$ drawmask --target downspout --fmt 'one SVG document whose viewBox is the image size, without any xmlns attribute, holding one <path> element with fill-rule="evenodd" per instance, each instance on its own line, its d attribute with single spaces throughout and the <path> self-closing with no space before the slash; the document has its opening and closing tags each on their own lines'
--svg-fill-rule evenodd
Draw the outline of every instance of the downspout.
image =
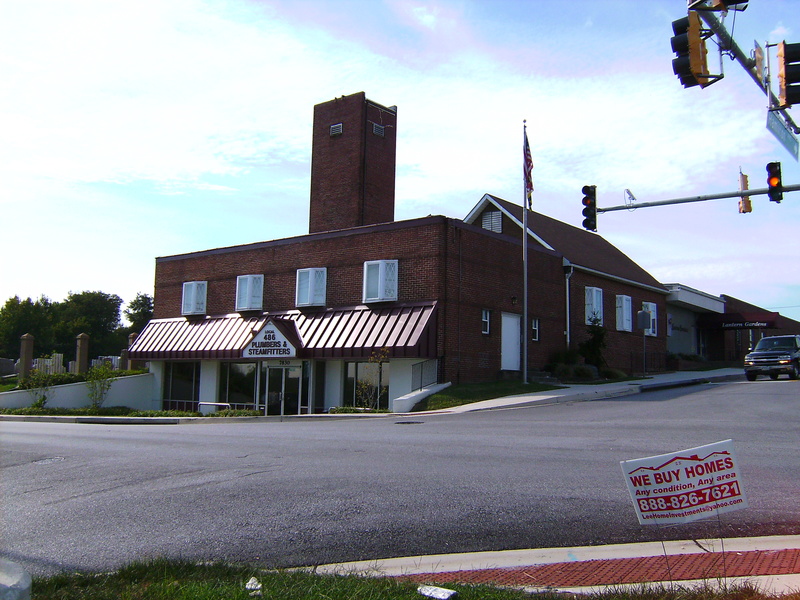
<svg viewBox="0 0 800 600">
<path fill-rule="evenodd" d="M 565 277 L 565 296 L 566 300 L 565 305 L 565 334 L 566 348 L 569 349 L 571 344 L 571 329 L 570 306 L 570 279 L 573 273 L 573 267 L 569 260 L 564 257 L 562 260 L 562 266 Z"/>
</svg>

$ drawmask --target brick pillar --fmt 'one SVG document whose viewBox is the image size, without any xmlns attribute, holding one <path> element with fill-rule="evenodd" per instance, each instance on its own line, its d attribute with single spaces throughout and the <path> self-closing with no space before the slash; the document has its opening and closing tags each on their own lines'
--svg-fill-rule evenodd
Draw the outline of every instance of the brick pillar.
<svg viewBox="0 0 800 600">
<path fill-rule="evenodd" d="M 88 334 L 82 333 L 76 337 L 77 342 L 76 347 L 76 373 L 86 373 L 88 370 L 89 358 L 89 338 Z"/>
<path fill-rule="evenodd" d="M 33 361 L 34 337 L 32 334 L 26 333 L 20 337 L 20 348 L 19 379 L 24 379 L 31 372 Z"/>
</svg>

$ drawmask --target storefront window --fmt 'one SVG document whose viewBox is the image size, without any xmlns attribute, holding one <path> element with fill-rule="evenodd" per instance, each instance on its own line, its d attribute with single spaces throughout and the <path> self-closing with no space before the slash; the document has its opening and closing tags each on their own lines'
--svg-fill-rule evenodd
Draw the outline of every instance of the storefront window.
<svg viewBox="0 0 800 600">
<path fill-rule="evenodd" d="M 257 363 L 249 362 L 245 363 L 222 363 L 219 381 L 218 401 L 230 403 L 233 408 L 245 410 L 253 408 L 255 403 Z"/>
<path fill-rule="evenodd" d="M 166 362 L 165 367 L 163 396 L 163 410 L 177 410 L 196 411 L 199 398 L 200 362 Z"/>
<path fill-rule="evenodd" d="M 345 362 L 346 368 L 344 399 L 344 405 L 362 408 L 377 409 L 389 409 L 389 404 L 388 400 L 389 396 L 390 366 L 389 362 L 369 361 L 371 362 Z"/>
</svg>

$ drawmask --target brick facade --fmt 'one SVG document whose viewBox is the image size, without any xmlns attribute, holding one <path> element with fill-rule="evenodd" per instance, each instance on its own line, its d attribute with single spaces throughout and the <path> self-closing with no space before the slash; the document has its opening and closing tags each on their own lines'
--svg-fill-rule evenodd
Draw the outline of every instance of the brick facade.
<svg viewBox="0 0 800 600">
<path fill-rule="evenodd" d="M 313 233 L 345 229 L 367 225 L 394 221 L 397 109 L 384 107 L 367 99 L 362 93 L 341 97 L 315 106 L 313 128 L 309 232 Z M 331 132 L 331 126 L 341 126 L 341 131 Z"/>
</svg>

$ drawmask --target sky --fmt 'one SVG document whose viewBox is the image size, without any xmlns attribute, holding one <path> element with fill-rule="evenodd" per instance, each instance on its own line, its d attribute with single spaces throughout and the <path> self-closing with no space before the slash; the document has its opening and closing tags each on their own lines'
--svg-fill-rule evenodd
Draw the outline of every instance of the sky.
<svg viewBox="0 0 800 600">
<path fill-rule="evenodd" d="M 686 0 L 574 0 L 570 3 L 529 0 L 0 0 L 0 304 L 15 296 L 63 301 L 70 292 L 101 291 L 130 302 L 139 293 L 153 294 L 156 257 L 308 234 L 313 105 L 361 91 L 378 104 L 398 107 L 396 220 L 438 214 L 463 219 L 486 192 L 521 205 L 523 122 L 533 151 L 534 210 L 580 228 L 582 185 L 596 185 L 600 208 L 624 205 L 628 188 L 640 203 L 737 191 L 740 170 L 749 176 L 751 189 L 766 187 L 766 163 L 780 160 L 785 184 L 800 183 L 799 164 L 767 129 L 767 97 L 737 63 L 708 42 L 710 70 L 725 77 L 707 88 L 683 88 L 672 72 L 671 22 L 686 15 Z M 601 213 L 597 231 L 663 283 L 679 283 L 713 295 L 729 295 L 800 321 L 800 260 L 796 259 L 800 217 L 800 191 L 778 204 L 754 195 L 752 213 L 739 215 L 737 198 Z M 796 0 L 752 0 L 745 11 L 727 14 L 723 24 L 744 52 L 781 41 L 800 42 L 800 14 Z M 767 48 L 777 81 L 777 48 Z M 800 106 L 792 118 L 800 124 Z"/>
</svg>

